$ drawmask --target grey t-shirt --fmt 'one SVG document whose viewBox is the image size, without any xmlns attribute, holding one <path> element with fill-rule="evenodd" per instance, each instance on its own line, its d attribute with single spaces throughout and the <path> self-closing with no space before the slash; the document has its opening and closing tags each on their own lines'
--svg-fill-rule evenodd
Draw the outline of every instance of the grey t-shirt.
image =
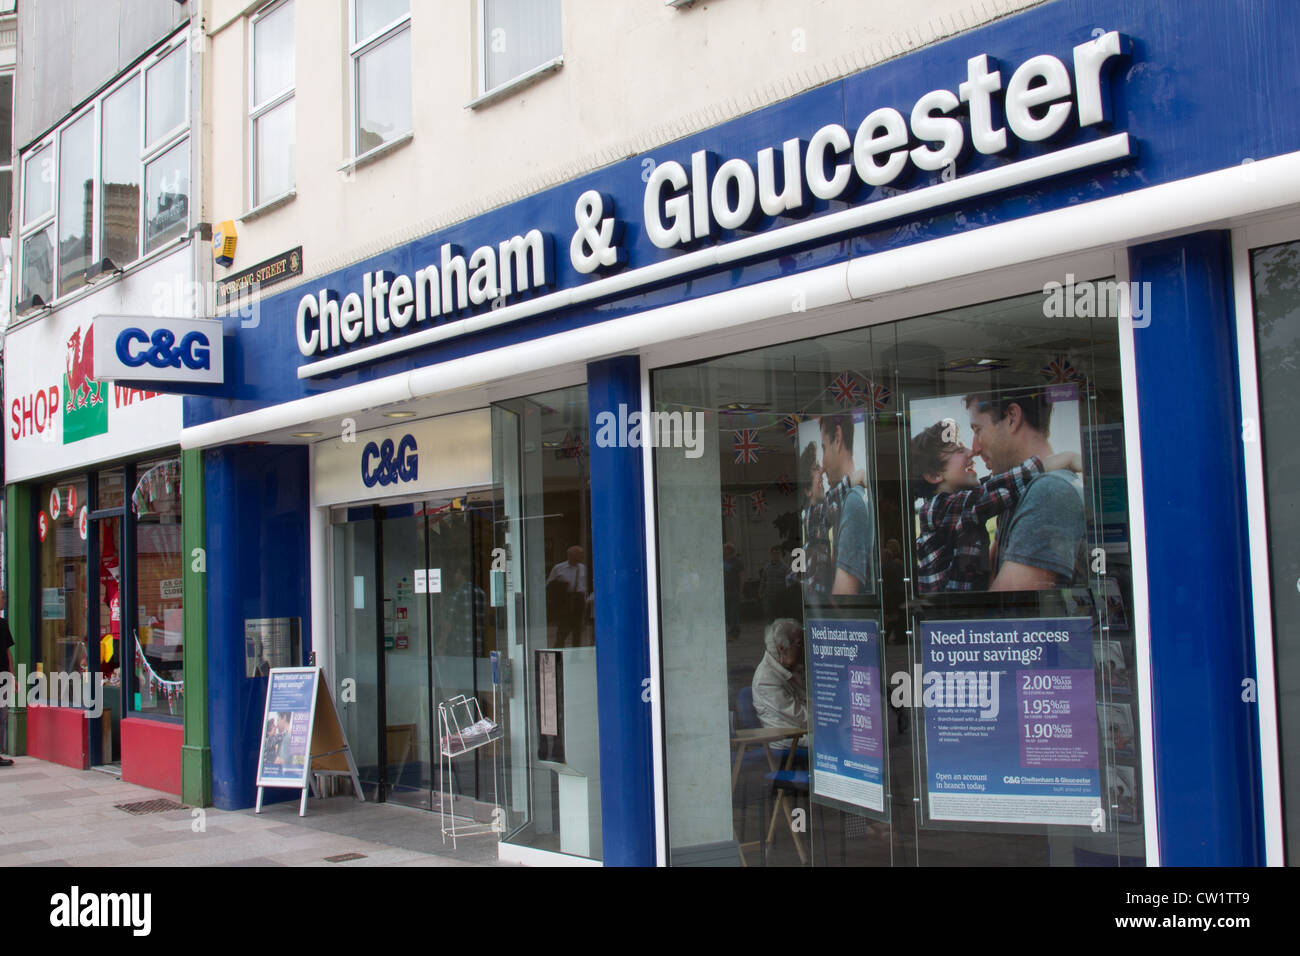
<svg viewBox="0 0 1300 956">
<path fill-rule="evenodd" d="M 997 556 L 998 570 L 1006 560 L 1049 571 L 1058 576 L 1058 586 L 1086 583 L 1087 569 L 1084 510 L 1081 485 L 1077 476 L 1071 471 L 1052 471 L 1039 476 L 1032 481 L 1013 514 L 999 522 L 997 534 L 998 551 Z"/>
<path fill-rule="evenodd" d="M 835 544 L 835 567 L 845 571 L 861 582 L 860 593 L 871 593 L 874 589 L 875 576 L 872 570 L 872 546 L 874 531 L 871 510 L 867 505 L 865 490 L 855 486 L 846 496 L 843 503 Z"/>
</svg>

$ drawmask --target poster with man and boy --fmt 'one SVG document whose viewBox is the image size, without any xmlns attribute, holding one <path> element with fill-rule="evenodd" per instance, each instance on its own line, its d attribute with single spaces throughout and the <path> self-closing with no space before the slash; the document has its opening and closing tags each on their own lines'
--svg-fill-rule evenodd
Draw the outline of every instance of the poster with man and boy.
<svg viewBox="0 0 1300 956">
<path fill-rule="evenodd" d="M 1085 530 L 1079 392 L 1077 384 L 1025 384 L 910 401 L 908 468 L 915 519 L 914 547 L 917 588 L 920 593 L 1036 590 L 1086 585 L 1088 569 Z"/>
<path fill-rule="evenodd" d="M 864 410 L 858 409 L 812 417 L 799 423 L 797 432 L 798 472 L 803 493 L 802 531 L 806 568 L 803 579 L 806 600 L 814 604 L 830 597 L 874 594 L 876 577 L 875 502 L 871 501 L 867 471 L 868 435 Z"/>
</svg>

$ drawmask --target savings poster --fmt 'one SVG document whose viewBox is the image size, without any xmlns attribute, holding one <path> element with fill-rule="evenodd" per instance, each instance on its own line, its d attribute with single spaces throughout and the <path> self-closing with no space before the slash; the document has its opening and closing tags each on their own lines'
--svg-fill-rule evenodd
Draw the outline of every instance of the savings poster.
<svg viewBox="0 0 1300 956">
<path fill-rule="evenodd" d="M 316 668 L 272 669 L 269 676 L 258 778 L 258 786 L 305 785 L 308 756 L 319 672 Z"/>
<path fill-rule="evenodd" d="M 1102 818 L 1098 732 L 1092 646 L 1092 623 L 1090 618 L 1042 618 L 1038 619 L 929 621 L 921 624 L 922 674 L 914 689 L 923 708 L 929 819 L 1014 824 L 1092 825 Z"/>
<path fill-rule="evenodd" d="M 806 626 L 810 671 L 812 742 L 811 793 L 878 812 L 884 811 L 884 716 L 881 691 L 879 630 L 875 621 L 810 619 Z"/>
</svg>

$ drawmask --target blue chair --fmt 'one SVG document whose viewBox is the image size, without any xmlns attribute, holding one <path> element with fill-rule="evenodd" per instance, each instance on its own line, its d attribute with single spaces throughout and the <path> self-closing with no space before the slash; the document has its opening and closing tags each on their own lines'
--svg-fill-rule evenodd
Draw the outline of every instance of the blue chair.
<svg viewBox="0 0 1300 956">
<path fill-rule="evenodd" d="M 738 799 L 738 808 L 740 816 L 737 838 L 742 845 L 746 843 L 745 836 L 750 796 L 749 789 L 752 780 L 756 779 L 756 771 L 764 771 L 768 769 L 765 753 L 761 747 L 751 746 L 746 751 L 741 761 L 740 777 L 737 783 L 737 793 L 733 793 L 733 801 Z M 733 717 L 733 731 L 758 728 L 762 726 L 753 703 L 752 685 L 745 685 L 737 692 Z M 766 808 L 765 796 L 760 803 L 760 832 Z M 760 844 L 761 852 L 766 848 Z"/>
</svg>

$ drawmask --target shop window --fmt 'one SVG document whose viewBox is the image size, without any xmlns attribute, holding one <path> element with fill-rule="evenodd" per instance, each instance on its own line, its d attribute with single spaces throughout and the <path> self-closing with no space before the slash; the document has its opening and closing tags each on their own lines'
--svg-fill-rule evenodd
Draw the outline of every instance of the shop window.
<svg viewBox="0 0 1300 956">
<path fill-rule="evenodd" d="M 1044 292 L 654 371 L 657 513 L 670 863 L 727 860 L 752 865 L 1129 864 L 1145 859 L 1120 370 L 1114 310 L 1092 319 L 1062 312 Z M 1105 280 L 1087 284 L 1102 303 L 1118 303 Z"/>
<path fill-rule="evenodd" d="M 83 477 L 40 485 L 36 520 L 39 561 L 39 595 L 40 619 L 38 657 L 39 667 L 47 676 L 50 703 L 58 705 L 79 705 L 81 687 L 72 687 L 73 682 L 81 683 L 89 668 L 87 593 L 87 525 L 81 519 L 86 497 L 86 482 Z"/>
<path fill-rule="evenodd" d="M 354 118 L 352 150 L 354 156 L 360 156 L 406 135 L 411 129 L 411 90 L 412 86 L 409 0 L 353 0 L 350 49 Z"/>
<path fill-rule="evenodd" d="M 497 515 L 494 543 L 501 561 L 492 574 L 488 599 L 502 617 L 502 653 L 512 677 L 504 703 L 513 720 L 505 748 L 505 843 L 599 859 L 601 855 L 599 737 L 596 703 L 596 639 L 593 614 L 594 577 L 600 573 L 591 560 L 588 411 L 585 385 L 493 405 L 493 465 Z"/>
<path fill-rule="evenodd" d="M 251 21 L 252 43 L 252 83 L 250 109 L 252 156 L 252 205 L 257 206 L 292 190 L 295 183 L 295 70 L 294 7 L 291 0 L 271 6 L 258 13 Z"/>
<path fill-rule="evenodd" d="M 136 517 L 135 570 L 137 624 L 133 638 L 134 673 L 132 710 L 146 714 L 181 716 L 183 701 L 183 657 L 184 647 L 182 581 L 184 565 L 181 543 L 181 494 L 179 458 L 144 463 L 137 467 L 138 478 L 129 505 Z"/>
<path fill-rule="evenodd" d="M 1261 433 L 1268 520 L 1268 536 L 1280 734 L 1286 858 L 1292 865 L 1300 856 L 1300 596 L 1296 583 L 1300 578 L 1300 521 L 1300 450 L 1289 440 L 1300 382 L 1295 333 L 1300 320 L 1300 241 L 1252 250 L 1251 258 L 1260 389 Z"/>
<path fill-rule="evenodd" d="M 480 0 L 480 95 L 484 95 L 520 79 L 541 68 L 557 64 L 562 53 L 561 6 L 559 0 Z"/>
</svg>

